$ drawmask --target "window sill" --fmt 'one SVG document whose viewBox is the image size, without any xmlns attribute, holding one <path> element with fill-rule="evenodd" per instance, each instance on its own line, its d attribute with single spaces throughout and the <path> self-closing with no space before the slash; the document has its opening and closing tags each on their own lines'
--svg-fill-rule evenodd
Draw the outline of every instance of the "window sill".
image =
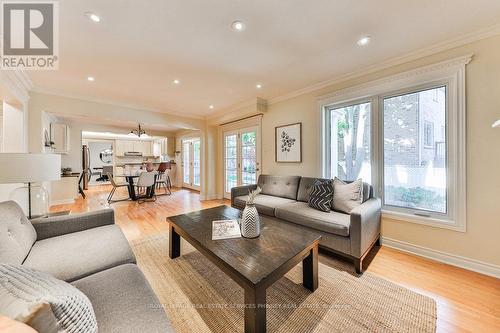
<svg viewBox="0 0 500 333">
<path fill-rule="evenodd" d="M 466 228 L 465 224 L 460 225 L 455 221 L 426 217 L 419 216 L 398 212 L 387 210 L 382 210 L 382 218 L 408 222 L 427 226 L 445 229 L 461 232 L 466 232 Z"/>
</svg>

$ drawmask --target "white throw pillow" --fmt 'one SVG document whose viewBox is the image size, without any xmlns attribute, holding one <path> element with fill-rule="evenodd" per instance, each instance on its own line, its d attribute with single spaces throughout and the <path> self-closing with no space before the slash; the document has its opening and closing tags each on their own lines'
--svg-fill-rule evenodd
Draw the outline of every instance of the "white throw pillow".
<svg viewBox="0 0 500 333">
<path fill-rule="evenodd" d="M 363 200 L 363 182 L 361 178 L 351 183 L 347 183 L 337 178 L 333 179 L 333 189 L 334 187 L 332 205 L 333 210 L 349 214 L 353 209 L 362 204 Z"/>
<path fill-rule="evenodd" d="M 62 332 L 75 333 L 80 332 L 97 333 L 97 321 L 90 300 L 77 288 L 66 282 L 55 278 L 48 274 L 31 269 L 20 265 L 0 264 L 0 314 L 25 323 L 40 331 L 47 332 Z"/>
</svg>

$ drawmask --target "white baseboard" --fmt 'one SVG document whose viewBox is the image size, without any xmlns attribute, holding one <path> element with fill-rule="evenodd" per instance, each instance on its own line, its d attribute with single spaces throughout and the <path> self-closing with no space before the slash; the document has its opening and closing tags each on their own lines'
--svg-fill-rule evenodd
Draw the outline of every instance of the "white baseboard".
<svg viewBox="0 0 500 333">
<path fill-rule="evenodd" d="M 421 246 L 412 244 L 394 239 L 381 236 L 381 241 L 382 245 L 402 251 L 437 261 L 469 270 L 490 276 L 500 278 L 500 266 L 461 256 L 444 252 Z"/>
</svg>

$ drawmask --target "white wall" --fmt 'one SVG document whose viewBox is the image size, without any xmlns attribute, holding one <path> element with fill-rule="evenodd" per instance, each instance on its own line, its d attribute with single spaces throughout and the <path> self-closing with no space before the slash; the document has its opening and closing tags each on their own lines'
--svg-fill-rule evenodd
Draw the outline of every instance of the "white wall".
<svg viewBox="0 0 500 333">
<path fill-rule="evenodd" d="M 3 152 L 9 153 L 16 152 L 22 152 L 25 150 L 24 143 L 24 130 L 25 132 L 24 113 L 21 107 L 12 105 L 5 102 L 3 104 L 3 122 L 2 126 L 3 140 Z"/>
<path fill-rule="evenodd" d="M 22 106 L 19 106 L 3 102 L 2 109 L 1 125 L 2 139 L 1 152 L 6 153 L 26 152 L 25 139 L 26 138 L 25 131 L 27 127 L 26 116 Z M 11 192 L 15 189 L 22 186 L 24 184 L 0 184 L 0 202 L 3 201 L 9 200 Z"/>
</svg>

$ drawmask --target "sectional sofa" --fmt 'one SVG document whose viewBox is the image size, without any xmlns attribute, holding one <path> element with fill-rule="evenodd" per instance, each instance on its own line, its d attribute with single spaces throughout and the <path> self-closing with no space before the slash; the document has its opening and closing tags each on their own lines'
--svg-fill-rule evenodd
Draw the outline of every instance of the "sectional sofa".
<svg viewBox="0 0 500 333">
<path fill-rule="evenodd" d="M 136 264 L 136 259 L 121 229 L 114 222 L 114 210 L 108 209 L 87 213 L 41 219 L 31 222 L 26 218 L 21 208 L 14 201 L 0 202 L 0 263 L 19 264 L 48 273 L 57 278 L 69 282 L 84 293 L 92 303 L 100 333 L 117 332 L 173 332 L 171 325 L 157 298 L 143 274 Z"/>
<path fill-rule="evenodd" d="M 276 218 L 286 223 L 292 223 L 303 228 L 318 231 L 322 236 L 320 246 L 332 252 L 351 259 L 357 272 L 361 273 L 363 269 L 363 260 L 374 244 L 379 242 L 381 221 L 381 201 L 373 196 L 373 189 L 371 185 L 363 183 L 363 203 L 347 214 L 335 211 L 325 212 L 311 208 L 308 203 L 310 189 L 317 178 L 294 176 L 282 176 L 260 175 L 257 184 L 231 188 L 231 205 L 236 208 L 244 208 L 249 190 L 255 189 L 259 185 L 263 190 L 255 199 L 256 209 L 262 214 Z"/>
</svg>

